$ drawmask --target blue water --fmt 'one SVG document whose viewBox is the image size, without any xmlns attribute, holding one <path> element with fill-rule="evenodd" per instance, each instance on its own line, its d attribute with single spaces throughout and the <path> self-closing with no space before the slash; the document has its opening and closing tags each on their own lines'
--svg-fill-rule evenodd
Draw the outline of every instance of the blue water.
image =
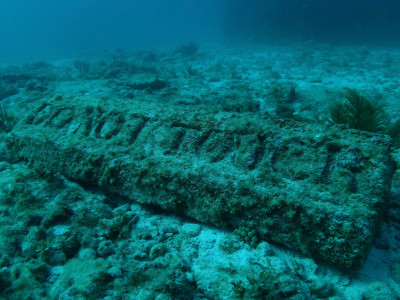
<svg viewBox="0 0 400 300">
<path fill-rule="evenodd" d="M 56 1 L 40 0 L 2 1 L 0 13 L 0 33 L 1 43 L 0 56 L 1 60 L 23 57 L 43 56 L 66 53 L 72 51 L 91 49 L 141 47 L 177 44 L 190 41 L 203 42 L 211 42 L 229 39 L 255 39 L 273 41 L 282 41 L 304 39 L 314 39 L 334 43 L 340 42 L 379 43 L 393 43 L 399 41 L 400 29 L 400 0 L 359 0 L 355 1 L 337 0 L 308 0 L 304 1 L 292 0 L 151 0 L 144 1 L 134 0 L 60 0 Z"/>
<path fill-rule="evenodd" d="M 221 21 L 223 1 L 218 4 L 211 0 L 198 0 L 194 1 L 178 0 L 142 0 L 117 0 L 113 1 L 103 0 L 59 0 L 55 1 L 41 0 L 19 0 L 15 1 L 2 2 L 0 13 L 0 30 L 1 42 L 0 57 L 18 57 L 40 55 L 44 56 L 53 54 L 90 49 L 140 47 L 174 44 L 190 41 L 200 42 L 213 39 L 221 35 L 222 26 Z"/>
<path fill-rule="evenodd" d="M 245 35 L 282 40 L 289 39 L 313 39 L 333 43 L 391 43 L 398 42 L 400 35 L 400 1 L 394 0 L 307 0 L 303 1 L 293 0 L 271 0 L 267 1 L 259 0 L 246 1 L 238 0 L 230 3 L 230 9 L 228 25 L 234 36 L 240 32 Z"/>
</svg>

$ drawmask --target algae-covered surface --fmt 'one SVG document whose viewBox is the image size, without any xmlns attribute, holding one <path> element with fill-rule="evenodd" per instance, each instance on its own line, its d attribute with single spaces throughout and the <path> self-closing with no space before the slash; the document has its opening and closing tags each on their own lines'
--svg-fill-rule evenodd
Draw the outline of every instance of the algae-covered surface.
<svg viewBox="0 0 400 300">
<path fill-rule="evenodd" d="M 396 169 L 398 144 L 383 131 L 376 133 L 358 130 L 332 122 L 330 111 L 332 103 L 346 101 L 346 88 L 354 89 L 377 106 L 383 127 L 388 129 L 397 119 L 399 108 L 394 100 L 400 93 L 395 65 L 400 61 L 400 53 L 356 47 L 341 48 L 307 44 L 296 48 L 201 48 L 189 55 L 181 51 L 120 51 L 107 55 L 91 55 L 68 60 L 3 67 L 0 71 L 0 124 L 1 136 L 0 167 L 1 231 L 0 260 L 2 297 L 14 299 L 275 299 L 394 299 L 400 296 L 399 223 L 400 177 Z"/>
</svg>

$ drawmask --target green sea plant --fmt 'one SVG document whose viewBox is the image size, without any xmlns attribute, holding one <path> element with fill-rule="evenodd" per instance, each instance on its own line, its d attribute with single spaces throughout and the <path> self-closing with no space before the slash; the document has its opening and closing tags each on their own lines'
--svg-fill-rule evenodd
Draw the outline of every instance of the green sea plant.
<svg viewBox="0 0 400 300">
<path fill-rule="evenodd" d="M 373 103 L 365 97 L 359 94 L 356 89 L 345 88 L 347 93 L 346 96 L 347 101 L 343 103 L 339 102 L 334 102 L 329 109 L 330 117 L 330 123 L 335 124 L 343 124 L 351 128 L 366 131 L 379 133 L 383 133 L 385 129 L 383 117 L 377 105 Z"/>
<path fill-rule="evenodd" d="M 347 120 L 347 113 L 345 104 L 337 101 L 334 101 L 329 108 L 330 118 L 330 122 L 336 124 L 346 124 Z"/>
</svg>

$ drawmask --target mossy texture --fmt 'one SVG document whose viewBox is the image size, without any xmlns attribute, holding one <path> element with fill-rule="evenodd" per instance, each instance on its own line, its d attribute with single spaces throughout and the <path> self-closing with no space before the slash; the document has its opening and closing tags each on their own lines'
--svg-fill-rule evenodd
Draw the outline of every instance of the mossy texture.
<svg viewBox="0 0 400 300">
<path fill-rule="evenodd" d="M 63 103 L 44 102 L 17 124 L 8 136 L 7 145 L 9 152 L 26 161 L 35 168 L 46 173 L 59 173 L 73 180 L 120 194 L 141 203 L 157 205 L 165 209 L 222 227 L 237 228 L 244 226 L 255 230 L 260 238 L 282 244 L 344 269 L 359 266 L 365 258 L 378 228 L 390 185 L 391 167 L 389 156 L 390 138 L 372 133 L 324 128 L 283 119 L 264 117 L 254 113 L 215 112 L 206 108 L 104 100 L 100 101 L 86 97 L 68 100 Z"/>
</svg>

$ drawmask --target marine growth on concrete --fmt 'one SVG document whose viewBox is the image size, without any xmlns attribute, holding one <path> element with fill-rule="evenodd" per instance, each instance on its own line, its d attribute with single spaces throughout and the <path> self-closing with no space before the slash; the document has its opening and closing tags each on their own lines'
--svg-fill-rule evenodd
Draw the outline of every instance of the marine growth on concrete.
<svg viewBox="0 0 400 300">
<path fill-rule="evenodd" d="M 221 112 L 208 107 L 170 105 L 122 100 L 118 101 L 77 98 L 60 102 L 43 102 L 15 126 L 6 141 L 9 153 L 25 160 L 39 171 L 48 174 L 60 174 L 83 185 L 115 193 L 140 203 L 154 205 L 177 214 L 191 217 L 199 221 L 230 229 L 245 227 L 256 231 L 255 241 L 265 240 L 283 245 L 344 269 L 359 266 L 365 259 L 373 239 L 378 230 L 389 192 L 391 164 L 389 156 L 390 137 L 352 130 L 341 130 L 250 113 Z"/>
</svg>

